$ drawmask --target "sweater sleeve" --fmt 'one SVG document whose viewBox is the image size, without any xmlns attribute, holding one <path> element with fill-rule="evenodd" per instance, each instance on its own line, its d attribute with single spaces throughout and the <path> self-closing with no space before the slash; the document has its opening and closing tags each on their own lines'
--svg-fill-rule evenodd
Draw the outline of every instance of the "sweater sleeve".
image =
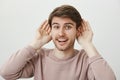
<svg viewBox="0 0 120 80">
<path fill-rule="evenodd" d="M 10 57 L 10 59 L 5 63 L 6 64 L 2 66 L 0 70 L 0 75 L 7 80 L 15 80 L 21 77 L 29 77 L 33 76 L 34 66 L 33 65 L 32 58 L 35 54 L 35 50 L 30 46 L 28 46 L 18 51 Z"/>
<path fill-rule="evenodd" d="M 89 64 L 88 75 L 89 80 L 116 80 L 114 73 L 106 61 L 99 55 L 93 57 L 88 59 L 89 60 Z"/>
</svg>

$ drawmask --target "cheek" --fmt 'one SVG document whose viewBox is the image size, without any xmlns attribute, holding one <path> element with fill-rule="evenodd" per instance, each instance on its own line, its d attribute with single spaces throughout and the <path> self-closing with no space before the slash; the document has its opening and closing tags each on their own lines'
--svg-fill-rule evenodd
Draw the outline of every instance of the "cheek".
<svg viewBox="0 0 120 80">
<path fill-rule="evenodd" d="M 69 35 L 71 37 L 76 37 L 77 36 L 77 32 L 75 31 L 71 31 L 66 34 Z"/>
<path fill-rule="evenodd" d="M 56 34 L 56 32 L 55 31 L 51 31 L 51 35 L 53 39 L 55 38 Z"/>
</svg>

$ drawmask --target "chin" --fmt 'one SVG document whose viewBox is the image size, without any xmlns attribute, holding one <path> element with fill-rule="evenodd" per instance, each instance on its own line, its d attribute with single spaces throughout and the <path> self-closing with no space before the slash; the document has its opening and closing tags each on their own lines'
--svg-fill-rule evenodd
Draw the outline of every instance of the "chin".
<svg viewBox="0 0 120 80">
<path fill-rule="evenodd" d="M 58 48 L 58 47 L 56 48 L 60 51 L 66 51 L 68 49 L 64 48 Z"/>
<path fill-rule="evenodd" d="M 56 45 L 56 48 L 60 51 L 65 51 L 69 49 L 70 49 L 71 46 L 64 46 L 66 45 L 62 46 Z"/>
</svg>

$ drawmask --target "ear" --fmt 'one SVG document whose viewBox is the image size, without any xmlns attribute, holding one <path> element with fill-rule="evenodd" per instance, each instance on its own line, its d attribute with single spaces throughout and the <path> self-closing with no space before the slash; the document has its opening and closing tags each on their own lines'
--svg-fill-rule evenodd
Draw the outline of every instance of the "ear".
<svg viewBox="0 0 120 80">
<path fill-rule="evenodd" d="M 80 35 L 80 26 L 79 28 L 78 26 L 77 31 L 76 37 L 79 37 Z"/>
</svg>

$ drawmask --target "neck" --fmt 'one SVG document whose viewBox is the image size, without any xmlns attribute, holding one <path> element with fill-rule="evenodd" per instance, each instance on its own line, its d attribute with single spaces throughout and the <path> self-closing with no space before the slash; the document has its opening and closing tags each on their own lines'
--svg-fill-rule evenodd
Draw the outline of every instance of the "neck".
<svg viewBox="0 0 120 80">
<path fill-rule="evenodd" d="M 60 59 L 66 59 L 71 57 L 75 55 L 74 49 L 73 48 L 68 50 L 61 51 L 56 48 L 54 50 L 54 56 Z"/>
</svg>

